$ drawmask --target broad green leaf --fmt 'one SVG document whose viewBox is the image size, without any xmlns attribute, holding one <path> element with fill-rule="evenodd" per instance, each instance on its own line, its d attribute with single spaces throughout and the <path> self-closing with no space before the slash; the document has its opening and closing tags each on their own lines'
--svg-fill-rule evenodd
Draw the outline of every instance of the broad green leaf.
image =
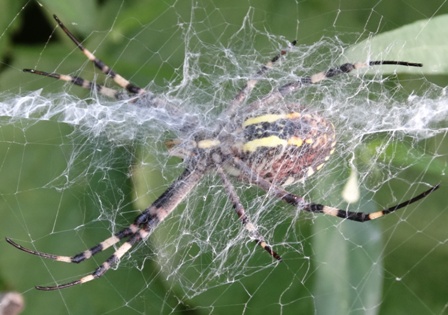
<svg viewBox="0 0 448 315">
<path fill-rule="evenodd" d="M 423 63 L 423 68 L 406 67 L 388 66 L 382 67 L 381 72 L 384 73 L 407 72 L 405 73 L 429 74 L 433 75 L 440 74 L 446 74 L 448 71 L 448 41 L 444 40 L 448 37 L 448 15 L 442 15 L 431 19 L 422 20 L 403 26 L 392 31 L 386 32 L 365 40 L 350 48 L 344 56 L 347 61 L 370 60 L 399 60 Z"/>
</svg>

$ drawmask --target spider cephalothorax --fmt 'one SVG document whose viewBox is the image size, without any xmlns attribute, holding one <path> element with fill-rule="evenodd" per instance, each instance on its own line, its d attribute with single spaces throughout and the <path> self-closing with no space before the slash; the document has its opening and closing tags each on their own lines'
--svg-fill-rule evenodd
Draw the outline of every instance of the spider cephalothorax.
<svg viewBox="0 0 448 315">
<path fill-rule="evenodd" d="M 244 104 L 256 84 L 286 51 L 282 50 L 280 54 L 271 59 L 266 65 L 262 66 L 255 79 L 249 80 L 229 103 L 228 107 L 217 120 L 218 125 L 215 132 L 208 135 L 199 132 L 185 141 L 175 140 L 168 143 L 170 154 L 183 157 L 185 170 L 165 191 L 162 195 L 135 218 L 132 224 L 91 248 L 73 256 L 54 255 L 28 249 L 7 238 L 7 242 L 25 252 L 57 261 L 72 263 L 79 263 L 120 242 L 122 243 L 111 256 L 89 275 L 68 283 L 47 287 L 37 286 L 41 290 L 55 290 L 87 282 L 100 277 L 119 261 L 134 245 L 147 239 L 153 231 L 188 195 L 199 182 L 205 174 L 212 172 L 218 175 L 238 217 L 252 240 L 264 249 L 275 259 L 281 261 L 280 256 L 272 249 L 245 212 L 245 208 L 229 178 L 231 176 L 258 186 L 270 195 L 295 207 L 299 210 L 330 215 L 360 222 L 364 222 L 375 219 L 397 210 L 421 199 L 438 188 L 438 185 L 431 187 L 422 193 L 400 204 L 371 213 L 353 212 L 308 201 L 301 197 L 290 193 L 282 187 L 304 180 L 322 167 L 335 149 L 335 130 L 332 123 L 316 114 L 292 104 L 272 110 L 273 104 L 281 104 L 284 96 L 328 78 L 347 73 L 360 68 L 377 65 L 421 66 L 421 64 L 398 61 L 373 61 L 366 63 L 350 63 L 305 77 L 272 90 L 269 94 L 249 104 Z M 147 106 L 174 108 L 154 94 L 131 83 L 116 73 L 86 49 L 63 24 L 55 15 L 54 17 L 58 24 L 90 61 L 131 95 L 129 106 L 135 106 L 139 99 Z M 105 96 L 121 99 L 122 95 L 119 91 L 96 84 L 79 77 L 26 69 L 24 71 L 71 82 L 85 88 L 98 91 Z M 243 105 L 247 109 L 243 118 L 237 114 Z"/>
</svg>

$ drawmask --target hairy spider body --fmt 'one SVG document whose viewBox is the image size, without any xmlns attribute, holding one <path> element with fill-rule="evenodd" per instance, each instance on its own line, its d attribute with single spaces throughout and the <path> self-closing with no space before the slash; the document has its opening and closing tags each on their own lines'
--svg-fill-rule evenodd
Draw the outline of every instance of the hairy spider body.
<svg viewBox="0 0 448 315">
<path fill-rule="evenodd" d="M 335 131 L 332 123 L 317 115 L 305 114 L 298 112 L 290 112 L 283 114 L 269 114 L 252 117 L 245 120 L 243 124 L 244 129 L 245 141 L 241 158 L 260 176 L 274 184 L 285 186 L 304 180 L 322 168 L 334 150 L 335 144 Z M 288 107 L 293 109 L 292 105 Z"/>
<path fill-rule="evenodd" d="M 206 173 L 214 172 L 222 182 L 225 191 L 240 221 L 251 239 L 270 254 L 275 260 L 280 261 L 281 257 L 274 251 L 251 221 L 230 179 L 232 177 L 258 186 L 268 194 L 293 206 L 298 210 L 325 214 L 345 219 L 363 222 L 373 220 L 395 211 L 419 200 L 436 190 L 439 186 L 433 186 L 416 196 L 404 202 L 372 213 L 354 212 L 308 201 L 301 197 L 288 192 L 283 187 L 304 180 L 323 167 L 335 148 L 335 130 L 333 124 L 316 114 L 307 111 L 295 104 L 284 105 L 283 101 L 283 97 L 302 88 L 360 68 L 378 65 L 392 65 L 421 67 L 421 64 L 398 61 L 373 61 L 366 63 L 349 63 L 310 76 L 304 77 L 275 89 L 267 95 L 249 104 L 244 104 L 257 83 L 287 50 L 283 50 L 258 70 L 257 76 L 246 83 L 229 103 L 228 107 L 217 121 L 216 132 L 209 135 L 199 133 L 185 141 L 175 140 L 167 142 L 170 154 L 183 157 L 185 170 L 170 186 L 127 227 L 87 250 L 73 256 L 65 256 L 50 254 L 26 248 L 7 238 L 7 242 L 24 252 L 57 261 L 69 263 L 79 263 L 121 242 L 115 252 L 92 273 L 74 281 L 54 286 L 36 286 L 41 290 L 55 290 L 69 287 L 99 278 L 113 266 L 117 264 L 133 246 L 147 239 L 153 231 L 189 194 L 201 180 Z M 133 96 L 128 100 L 130 104 L 138 104 L 139 100 L 154 107 L 173 108 L 154 94 L 133 84 L 116 73 L 84 47 L 56 16 L 54 17 L 58 24 L 90 61 L 117 84 Z M 69 82 L 110 97 L 120 99 L 124 96 L 120 91 L 102 86 L 77 77 L 55 73 L 49 73 L 37 70 L 23 69 L 25 71 Z M 239 115 L 242 104 L 246 106 L 245 115 Z M 272 104 L 283 104 L 276 107 Z"/>
</svg>

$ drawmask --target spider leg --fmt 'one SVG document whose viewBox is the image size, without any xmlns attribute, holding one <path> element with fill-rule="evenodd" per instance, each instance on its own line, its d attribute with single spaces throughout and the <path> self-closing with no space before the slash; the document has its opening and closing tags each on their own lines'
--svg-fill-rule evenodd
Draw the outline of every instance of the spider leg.
<svg viewBox="0 0 448 315">
<path fill-rule="evenodd" d="M 135 233 L 136 228 L 131 226 L 131 227 L 122 230 L 117 233 L 109 238 L 85 251 L 80 253 L 73 256 L 64 256 L 51 254 L 32 250 L 24 247 L 16 243 L 9 238 L 5 238 L 7 242 L 18 249 L 30 254 L 31 254 L 51 260 L 69 263 L 79 263 L 91 258 L 96 254 L 103 251 L 124 239 L 134 233 Z"/>
<path fill-rule="evenodd" d="M 343 74 L 346 74 L 359 69 L 380 65 L 394 65 L 412 67 L 422 67 L 424 64 L 401 61 L 395 61 L 385 60 L 383 61 L 357 62 L 355 63 L 346 63 L 340 66 L 308 76 L 303 77 L 293 82 L 284 85 L 262 98 L 250 104 L 250 110 L 276 102 L 277 102 L 289 94 L 295 92 L 305 86 L 319 83 L 324 80 Z"/>
<path fill-rule="evenodd" d="M 441 186 L 438 184 L 410 199 L 399 204 L 392 206 L 388 208 L 376 211 L 371 213 L 357 212 L 339 209 L 337 208 L 314 203 L 310 203 L 302 209 L 306 210 L 305 211 L 318 213 L 322 213 L 333 216 L 354 221 L 360 222 L 364 222 L 374 220 L 391 213 L 397 210 L 407 206 L 422 199 L 439 188 Z M 286 202 L 291 203 L 285 199 Z"/>
<path fill-rule="evenodd" d="M 112 70 L 112 69 L 99 59 L 92 53 L 84 47 L 81 43 L 65 26 L 59 19 L 56 15 L 52 15 L 58 24 L 65 33 L 76 45 L 91 62 L 100 70 L 105 74 L 113 79 L 115 83 L 116 83 L 130 93 L 135 94 L 143 94 L 147 92 L 145 90 L 133 84 L 117 73 Z"/>
<path fill-rule="evenodd" d="M 254 239 L 255 243 L 259 245 L 278 261 L 282 260 L 280 256 L 267 244 L 263 236 L 259 232 L 255 225 L 251 222 L 245 211 L 244 207 L 241 202 L 233 186 L 224 171 L 221 165 L 216 164 L 217 171 L 221 178 L 224 184 L 225 189 L 229 198 L 233 204 L 233 207 L 245 229 L 248 231 L 251 238 Z"/>
<path fill-rule="evenodd" d="M 238 107 L 245 101 L 261 78 L 268 72 L 281 57 L 281 56 L 286 55 L 289 48 L 296 45 L 297 41 L 295 40 L 290 43 L 290 46 L 286 49 L 281 50 L 279 54 L 275 56 L 271 59 L 259 69 L 254 78 L 248 80 L 242 88 L 238 92 L 230 103 L 229 106 L 225 112 L 226 117 L 231 117 L 235 114 Z"/>
<path fill-rule="evenodd" d="M 141 88 L 127 80 L 123 77 L 114 71 L 92 53 L 84 47 L 81 43 L 66 27 L 59 19 L 56 15 L 52 15 L 58 24 L 66 34 L 92 63 L 105 74 L 113 79 L 116 84 L 117 84 L 128 92 L 137 96 L 150 93 L 144 89 Z M 79 77 L 56 73 L 50 73 L 42 71 L 29 69 L 24 69 L 22 71 L 52 78 L 59 80 L 70 82 L 73 84 L 92 91 L 97 91 L 107 97 L 118 99 L 122 99 L 126 98 L 122 92 L 104 86 L 99 84 L 95 84 L 92 82 Z"/>
<path fill-rule="evenodd" d="M 109 88 L 103 85 L 95 83 L 77 76 L 74 76 L 56 73 L 50 73 L 42 71 L 31 69 L 23 69 L 24 72 L 35 74 L 52 78 L 63 81 L 69 82 L 73 84 L 92 91 L 97 91 L 101 94 L 105 96 L 110 98 L 121 99 L 127 99 L 126 95 L 122 92 L 115 89 Z"/>
<path fill-rule="evenodd" d="M 406 201 L 388 208 L 379 210 L 371 213 L 357 212 L 350 211 L 307 201 L 302 197 L 292 194 L 257 175 L 248 165 L 238 158 L 234 157 L 233 160 L 234 163 L 242 173 L 244 179 L 257 185 L 273 196 L 304 211 L 316 213 L 321 213 L 341 218 L 359 222 L 364 222 L 374 220 L 407 206 L 422 199 L 438 189 L 441 186 L 438 184 Z"/>
<path fill-rule="evenodd" d="M 74 281 L 54 286 L 36 286 L 36 289 L 46 291 L 50 291 L 57 290 L 88 282 L 98 278 L 105 274 L 109 269 L 117 264 L 125 253 L 129 251 L 132 247 L 134 245 L 139 242 L 143 239 L 146 239 L 149 235 L 149 231 L 145 231 L 144 229 L 140 229 L 137 233 L 133 234 L 129 240 L 124 243 L 116 250 L 112 256 L 111 256 L 104 262 L 91 274 Z"/>
<path fill-rule="evenodd" d="M 6 238 L 7 242 L 16 248 L 30 254 L 57 261 L 71 263 L 79 263 L 108 248 L 126 238 L 128 238 L 115 252 L 92 273 L 77 280 L 67 283 L 54 286 L 37 286 L 36 289 L 48 291 L 61 289 L 88 282 L 100 277 L 120 261 L 121 258 L 136 244 L 143 240 L 147 239 L 152 232 L 177 206 L 190 192 L 197 184 L 205 173 L 206 169 L 203 165 L 198 163 L 194 168 L 187 168 L 173 184 L 158 198 L 136 218 L 130 226 L 88 250 L 73 256 L 61 256 L 44 253 L 28 249 L 14 242 L 10 239 Z"/>
</svg>

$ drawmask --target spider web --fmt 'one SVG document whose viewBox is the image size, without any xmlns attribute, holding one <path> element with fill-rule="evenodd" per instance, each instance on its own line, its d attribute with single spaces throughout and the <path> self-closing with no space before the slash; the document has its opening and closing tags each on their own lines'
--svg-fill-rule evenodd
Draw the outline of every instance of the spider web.
<svg viewBox="0 0 448 315">
<path fill-rule="evenodd" d="M 246 237 L 218 178 L 211 173 L 155 232 L 102 278 L 81 286 L 51 293 L 34 290 L 33 286 L 69 282 L 91 272 L 112 253 L 111 249 L 80 265 L 69 265 L 31 257 L 1 242 L 0 281 L 3 291 L 20 291 L 27 305 L 24 313 L 95 314 L 195 313 L 199 314 L 244 313 L 388 314 L 393 313 L 445 314 L 448 303 L 445 292 L 447 242 L 445 189 L 446 184 L 448 102 L 445 90 L 448 68 L 443 58 L 446 47 L 439 43 L 444 33 L 437 23 L 448 11 L 446 0 L 423 5 L 417 1 L 389 4 L 379 1 L 371 6 L 354 1 L 335 1 L 330 5 L 322 1 L 227 1 L 223 4 L 205 1 L 127 2 L 111 1 L 66 3 L 47 1 L 18 1 L 7 6 L 8 18 L 4 18 L 0 30 L 0 44 L 4 51 L 0 75 L 1 96 L 0 111 L 1 234 L 36 250 L 64 255 L 79 253 L 125 227 L 169 186 L 183 170 L 182 160 L 168 155 L 166 141 L 179 138 L 186 139 L 195 131 L 211 128 L 242 85 L 294 38 L 299 40 L 265 77 L 250 96 L 251 102 L 284 84 L 346 62 L 385 59 L 423 62 L 423 69 L 380 67 L 341 76 L 301 90 L 271 108 L 294 102 L 331 120 L 337 131 L 337 149 L 324 168 L 303 183 L 287 188 L 292 192 L 313 201 L 353 211 L 371 212 L 406 200 L 440 182 L 441 189 L 417 203 L 377 221 L 362 224 L 302 212 L 266 196 L 259 188 L 232 181 L 251 219 L 284 260 L 278 264 Z M 54 13 L 98 56 L 124 77 L 158 94 L 163 105 L 156 108 L 113 100 L 55 80 L 21 73 L 22 67 L 78 75 L 102 84 L 104 79 L 49 17 Z M 422 19 L 412 31 L 399 28 Z M 33 27 L 33 43 L 25 36 Z M 405 45 L 414 41 L 413 50 Z M 113 87 L 110 78 L 104 84 Z"/>
</svg>

